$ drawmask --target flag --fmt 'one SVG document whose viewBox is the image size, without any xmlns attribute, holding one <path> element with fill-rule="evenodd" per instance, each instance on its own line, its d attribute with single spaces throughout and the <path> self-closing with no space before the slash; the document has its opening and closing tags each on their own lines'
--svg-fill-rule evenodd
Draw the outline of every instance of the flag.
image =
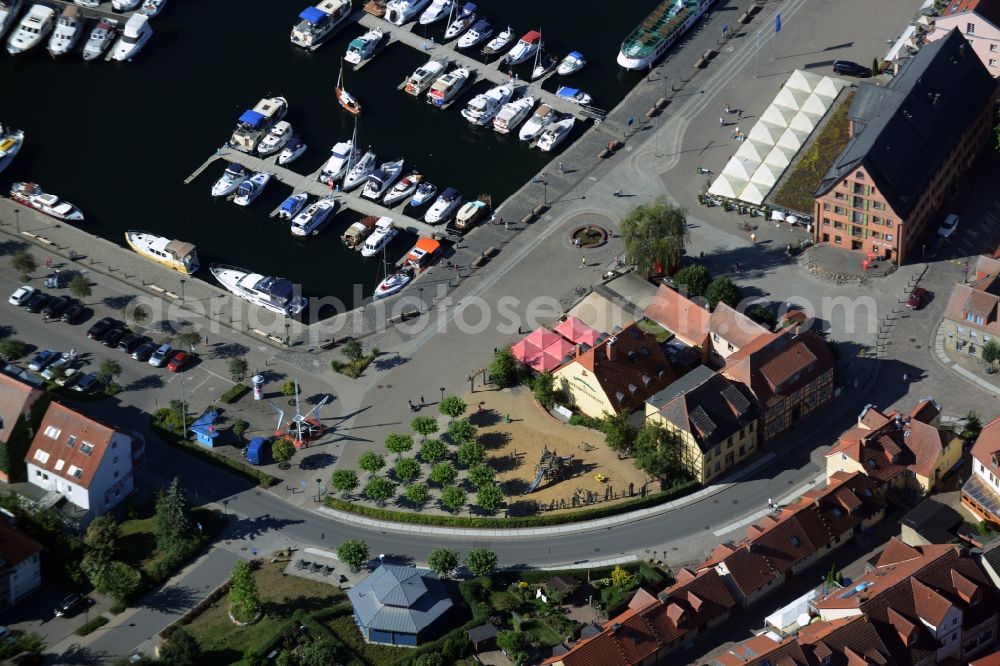
<svg viewBox="0 0 1000 666">
<path fill-rule="evenodd" d="M 780 13 L 776 14 L 775 21 L 775 33 L 777 33 L 781 31 L 781 20 Z"/>
</svg>

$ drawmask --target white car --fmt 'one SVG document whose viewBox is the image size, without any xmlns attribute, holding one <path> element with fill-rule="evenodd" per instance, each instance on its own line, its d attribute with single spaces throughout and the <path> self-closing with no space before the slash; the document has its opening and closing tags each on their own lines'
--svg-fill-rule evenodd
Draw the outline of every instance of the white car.
<svg viewBox="0 0 1000 666">
<path fill-rule="evenodd" d="M 148 363 L 154 367 L 163 367 L 167 362 L 172 351 L 169 344 L 163 344 L 155 350 L 150 357 Z"/>
<path fill-rule="evenodd" d="M 20 286 L 9 298 L 8 301 L 11 304 L 20 306 L 25 304 L 37 291 L 35 288 L 27 285 Z"/>
<path fill-rule="evenodd" d="M 947 238 L 951 236 L 957 228 L 957 225 L 959 221 L 959 216 L 954 214 L 949 214 L 945 219 L 938 231 L 939 235 Z"/>
</svg>

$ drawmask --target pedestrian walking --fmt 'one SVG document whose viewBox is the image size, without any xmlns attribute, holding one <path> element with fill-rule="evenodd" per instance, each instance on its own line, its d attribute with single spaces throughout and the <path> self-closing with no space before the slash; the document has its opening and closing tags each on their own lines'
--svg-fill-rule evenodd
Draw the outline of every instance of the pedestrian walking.
<svg viewBox="0 0 1000 666">
<path fill-rule="evenodd" d="M 751 241 L 755 246 L 756 240 L 756 235 L 755 233 L 751 233 L 750 236 Z"/>
<path fill-rule="evenodd" d="M 581 261 L 580 266 L 581 269 L 585 267 L 587 263 L 586 257 L 581 257 Z"/>
<path fill-rule="evenodd" d="M 407 400 L 409 408 L 411 411 L 415 411 L 415 406 L 412 401 L 413 400 Z"/>
<path fill-rule="evenodd" d="M 724 110 L 726 114 L 730 114 L 731 112 L 730 106 L 727 102 L 724 107 Z"/>
<path fill-rule="evenodd" d="M 51 257 L 46 257 L 45 262 L 45 267 L 49 269 L 52 265 L 52 261 Z"/>
<path fill-rule="evenodd" d="M 737 112 L 738 116 L 738 120 L 741 120 L 742 118 L 742 113 L 743 113 L 742 109 L 738 109 Z"/>
<path fill-rule="evenodd" d="M 420 398 L 420 404 L 422 405 L 426 405 L 425 400 L 423 395 L 421 395 Z"/>
<path fill-rule="evenodd" d="M 773 499 L 769 498 L 768 501 L 768 506 L 770 507 L 768 508 L 773 510 L 774 506 L 774 504 Z"/>
<path fill-rule="evenodd" d="M 557 170 L 559 174 L 563 174 L 564 173 L 564 169 L 562 161 L 557 164 Z"/>
<path fill-rule="evenodd" d="M 482 413 L 483 411 L 483 407 L 482 403 L 478 403 L 477 406 L 477 411 L 478 413 Z"/>
<path fill-rule="evenodd" d="M 723 117 L 719 117 L 720 127 L 724 127 L 726 123 Z"/>
</svg>

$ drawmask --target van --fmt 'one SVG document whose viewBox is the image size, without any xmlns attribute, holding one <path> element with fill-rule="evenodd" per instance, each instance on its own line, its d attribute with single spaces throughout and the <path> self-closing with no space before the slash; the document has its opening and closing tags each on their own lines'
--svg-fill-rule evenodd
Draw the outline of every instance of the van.
<svg viewBox="0 0 1000 666">
<path fill-rule="evenodd" d="M 148 363 L 153 366 L 158 368 L 164 366 L 168 359 L 171 349 L 169 345 L 165 343 L 156 349 L 150 357 Z"/>
</svg>

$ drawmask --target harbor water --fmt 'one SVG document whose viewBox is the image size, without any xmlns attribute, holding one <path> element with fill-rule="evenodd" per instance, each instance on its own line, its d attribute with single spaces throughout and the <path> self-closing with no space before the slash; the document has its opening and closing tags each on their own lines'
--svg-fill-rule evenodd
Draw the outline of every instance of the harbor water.
<svg viewBox="0 0 1000 666">
<path fill-rule="evenodd" d="M 334 142 L 350 138 L 354 119 L 339 107 L 333 95 L 340 61 L 350 40 L 365 29 L 350 25 L 312 54 L 289 44 L 290 26 L 309 1 L 239 0 L 172 0 L 152 23 L 154 35 L 133 63 L 83 62 L 78 50 L 55 61 L 42 48 L 15 58 L 0 50 L 0 76 L 4 90 L 0 103 L 0 121 L 26 131 L 25 146 L 0 179 L 5 194 L 12 181 L 28 180 L 82 207 L 88 219 L 79 226 L 124 246 L 126 229 L 140 229 L 197 244 L 203 267 L 218 261 L 300 282 L 306 295 L 335 296 L 352 308 L 355 282 L 369 295 L 382 270 L 380 258 L 365 259 L 343 247 L 338 236 L 358 216 L 350 211 L 339 214 L 319 235 L 304 239 L 292 238 L 286 224 L 267 216 L 291 190 L 276 181 L 247 209 L 210 196 L 209 189 L 225 167 L 219 161 L 188 186 L 183 179 L 229 138 L 237 116 L 266 95 L 285 95 L 291 108 L 286 118 L 310 148 L 290 168 L 306 175 L 320 168 Z M 554 158 L 510 137 L 469 125 L 458 113 L 472 94 L 442 112 L 396 89 L 401 81 L 438 49 L 424 53 L 395 42 L 357 72 L 345 68 L 345 85 L 364 105 L 358 128 L 360 147 L 370 146 L 382 161 L 406 158 L 406 170 L 416 168 L 439 187 L 454 186 L 468 199 L 487 192 L 499 204 Z M 572 77 L 551 76 L 543 87 L 553 91 L 561 83 L 590 92 L 597 108 L 612 109 L 643 75 L 622 71 L 614 61 L 622 38 L 656 5 L 655 0 L 609 4 L 595 1 L 555 2 L 482 0 L 479 12 L 499 30 L 510 24 L 517 35 L 540 27 L 548 47 L 560 58 L 573 49 L 584 53 L 589 64 Z M 413 237 L 402 233 L 388 251 L 388 259 L 397 260 L 413 243 Z M 413 30 L 440 42 L 443 22 Z M 531 61 L 514 69 L 522 79 L 530 75 Z M 480 80 L 471 92 L 485 90 L 490 84 Z M 205 268 L 197 277 L 212 280 Z"/>
</svg>

